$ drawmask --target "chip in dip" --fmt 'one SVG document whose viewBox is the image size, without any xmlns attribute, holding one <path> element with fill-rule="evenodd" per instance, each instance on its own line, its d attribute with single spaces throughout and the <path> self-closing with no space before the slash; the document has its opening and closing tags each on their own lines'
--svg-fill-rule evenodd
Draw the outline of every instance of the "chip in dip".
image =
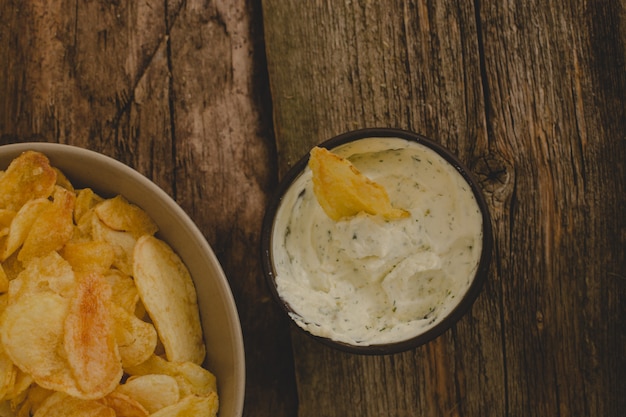
<svg viewBox="0 0 626 417">
<path fill-rule="evenodd" d="M 350 161 L 358 171 L 385 189 L 393 206 L 407 211 L 410 215 L 392 219 L 364 212 L 334 220 L 325 213 L 313 190 L 312 171 L 306 166 L 281 196 L 271 229 L 271 259 L 273 278 L 278 296 L 287 305 L 290 316 L 299 326 L 313 335 L 351 346 L 364 346 L 392 344 L 415 338 L 436 327 L 455 310 L 474 282 L 483 251 L 484 216 L 474 190 L 459 170 L 431 147 L 417 141 L 393 137 L 372 137 L 348 142 L 332 149 L 333 153 Z"/>
</svg>

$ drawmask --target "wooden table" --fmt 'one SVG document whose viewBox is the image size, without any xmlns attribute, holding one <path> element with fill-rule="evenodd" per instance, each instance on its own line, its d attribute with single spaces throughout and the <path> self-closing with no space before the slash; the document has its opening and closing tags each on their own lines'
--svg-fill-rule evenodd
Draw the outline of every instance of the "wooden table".
<svg viewBox="0 0 626 417">
<path fill-rule="evenodd" d="M 4 0 L 0 1 L 0 143 L 34 140 L 68 143 L 111 155 L 152 178 L 190 214 L 212 245 L 230 281 L 242 320 L 247 360 L 246 416 L 620 416 L 626 408 L 626 215 L 626 2 L 573 0 L 562 5 L 544 0 L 432 1 L 415 0 L 367 1 L 234 0 L 228 1 L 165 0 L 121 1 Z M 490 278 L 470 313 L 437 340 L 407 353 L 378 357 L 358 356 L 336 352 L 294 331 L 270 298 L 261 273 L 258 246 L 263 213 L 281 175 L 314 144 L 344 131 L 366 127 L 395 127 L 417 131 L 447 146 L 480 177 L 493 219 L 495 246 Z"/>
</svg>

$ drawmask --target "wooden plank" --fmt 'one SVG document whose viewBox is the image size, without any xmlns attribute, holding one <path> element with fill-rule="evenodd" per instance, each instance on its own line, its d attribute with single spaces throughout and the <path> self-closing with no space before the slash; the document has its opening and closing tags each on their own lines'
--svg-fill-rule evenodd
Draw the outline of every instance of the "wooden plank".
<svg viewBox="0 0 626 417">
<path fill-rule="evenodd" d="M 160 158 L 170 152 L 171 142 L 167 89 L 143 89 L 150 83 L 167 87 L 168 71 L 163 39 L 166 32 L 163 4 L 156 2 L 131 3 L 108 7 L 103 2 L 92 2 L 76 7 L 75 3 L 60 1 L 50 2 L 45 6 L 35 1 L 3 2 L 2 17 L 7 26 L 3 26 L 2 37 L 6 42 L 2 50 L 3 75 L 2 82 L 3 100 L 1 109 L 3 142 L 32 138 L 89 147 L 115 157 L 149 175 L 158 173 L 150 169 L 151 157 Z M 172 191 L 172 170 L 166 171 L 162 169 L 156 182 L 168 191 Z M 137 113 L 138 103 L 148 105 L 154 112 Z M 145 122 L 146 132 L 137 125 Z M 138 142 L 146 145 L 138 151 Z M 127 32 L 128 27 L 132 27 L 135 31 Z M 155 142 L 159 148 L 152 149 Z"/>
<path fill-rule="evenodd" d="M 386 126 L 406 128 L 431 136 L 456 152 L 480 176 L 492 212 L 496 242 L 491 278 L 470 314 L 438 340 L 414 351 L 387 357 L 361 357 L 334 352 L 297 333 L 293 333 L 299 400 L 299 416 L 392 415 L 618 415 L 625 403 L 620 381 L 624 374 L 624 335 L 619 304 L 624 295 L 624 219 L 625 143 L 624 14 L 617 4 L 574 4 L 558 8 L 544 1 L 459 4 L 451 2 L 395 1 L 380 5 L 375 2 L 291 2 L 263 0 L 264 23 L 281 176 L 311 146 L 339 132 L 361 127 Z"/>
<path fill-rule="evenodd" d="M 375 2 L 317 3 L 306 7 L 297 2 L 276 2 L 268 0 L 264 3 L 266 41 L 279 161 L 279 171 L 283 172 L 312 145 L 340 132 L 361 127 L 388 126 L 409 129 L 426 135 L 448 146 L 471 166 L 488 154 L 475 11 L 471 4 L 407 2 L 398 1 L 382 4 Z M 294 344 L 299 392 L 300 416 L 461 415 L 465 413 L 505 415 L 504 359 L 501 344 L 499 313 L 500 309 L 499 290 L 492 278 L 472 312 L 454 329 L 432 343 L 413 351 L 388 357 L 361 357 L 335 352 L 295 333 Z"/>
<path fill-rule="evenodd" d="M 0 142 L 5 143 L 35 139 L 72 144 L 96 150 L 118 159 L 153 179 L 183 207 L 209 240 L 228 277 L 240 311 L 247 357 L 246 415 L 262 416 L 291 415 L 296 407 L 288 327 L 269 297 L 269 292 L 260 277 L 259 244 L 260 223 L 274 177 L 275 163 L 269 108 L 263 104 L 267 96 L 259 4 L 242 1 L 215 4 L 193 1 L 48 2 L 8 0 L 0 3 Z"/>
<path fill-rule="evenodd" d="M 215 4 L 198 1 L 186 1 L 172 20 L 171 41 L 173 112 L 176 143 L 177 194 L 179 202 L 196 220 L 204 231 L 230 279 L 244 328 L 244 340 L 246 347 L 247 374 L 245 414 L 252 416 L 292 415 L 295 409 L 295 386 L 287 323 L 271 300 L 261 272 L 259 250 L 260 226 L 273 178 L 275 158 L 269 135 L 270 116 L 258 100 L 266 94 L 267 80 L 255 78 L 265 68 L 258 68 L 258 42 L 250 37 L 250 30 L 258 30 L 251 19 L 259 14 L 244 2 Z"/>
<path fill-rule="evenodd" d="M 489 139 L 495 149 L 507 149 L 514 157 L 514 195 L 503 214 L 499 232 L 507 246 L 500 245 L 499 266 L 502 287 L 504 331 L 503 346 L 507 360 L 508 405 L 512 415 L 619 415 L 624 404 L 623 391 L 618 381 L 624 374 L 624 328 L 610 318 L 620 316 L 618 305 L 624 294 L 624 282 L 618 276 L 626 263 L 623 250 L 625 221 L 623 213 L 626 172 L 622 163 L 626 150 L 624 139 L 626 76 L 624 69 L 625 32 L 619 32 L 625 21 L 617 5 L 573 3 L 561 8 L 541 1 L 525 2 L 488 2 L 481 11 L 488 96 Z"/>
<path fill-rule="evenodd" d="M 265 0 L 263 4 L 268 62 L 272 92 L 280 170 L 290 166 L 305 153 L 307 147 L 338 133 L 356 128 L 389 126 L 409 128 L 445 143 L 468 161 L 471 147 L 484 147 L 486 138 L 478 50 L 474 12 L 472 5 L 458 6 L 449 2 L 434 4 L 396 1 L 379 4 L 375 2 L 318 2 L 305 6 L 293 1 L 285 2 Z M 457 142 L 466 145 L 466 149 L 459 148 Z M 465 144 L 459 138 L 471 138 Z"/>
</svg>

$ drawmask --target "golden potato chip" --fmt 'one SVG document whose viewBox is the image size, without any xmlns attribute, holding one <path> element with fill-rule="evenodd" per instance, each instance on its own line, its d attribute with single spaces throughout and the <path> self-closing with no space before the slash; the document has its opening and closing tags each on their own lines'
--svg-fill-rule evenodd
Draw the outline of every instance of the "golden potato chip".
<svg viewBox="0 0 626 417">
<path fill-rule="evenodd" d="M 56 179 L 56 172 L 50 165 L 47 157 L 39 152 L 30 151 L 26 151 L 12 161 L 4 173 L 0 178 L 0 208 L 8 209 L 17 211 L 23 204 L 32 199 L 41 197 L 46 198 L 50 196 L 54 190 Z"/>
<path fill-rule="evenodd" d="M 75 275 L 69 263 L 56 252 L 51 252 L 46 256 L 35 259 L 28 263 L 26 267 L 22 270 L 16 278 L 10 281 L 8 294 L 11 303 L 17 302 L 24 295 L 29 296 L 35 293 L 44 292 L 51 292 L 61 296 L 67 299 L 74 293 L 76 285 L 76 280 Z"/>
<path fill-rule="evenodd" d="M 4 237 L 4 236 L 8 235 L 10 226 L 12 221 L 16 214 L 16 212 L 12 210 L 4 209 L 0 209 L 0 238 Z"/>
<path fill-rule="evenodd" d="M 23 297 L 17 302 L 9 304 L 0 319 L 0 338 L 7 354 L 16 366 L 25 372 L 31 375 L 35 382 L 43 388 L 75 394 L 79 394 L 76 384 L 65 359 L 62 355 L 63 349 L 63 328 L 68 309 L 68 301 L 57 294 L 47 291 L 31 293 L 28 297 Z"/>
<path fill-rule="evenodd" d="M 157 374 L 168 375 L 174 377 L 178 383 L 181 395 L 196 395 L 205 396 L 213 392 L 217 392 L 216 378 L 212 373 L 201 366 L 192 362 L 172 362 L 153 354 L 146 362 L 134 367 L 128 367 L 126 370 L 130 376 L 141 376 L 153 374 Z"/>
<path fill-rule="evenodd" d="M 174 377 L 168 375 L 156 374 L 148 374 L 129 378 L 126 382 L 118 387 L 116 391 L 123 393 L 136 400 L 151 414 L 163 408 L 178 402 L 180 398 L 178 383 Z"/>
<path fill-rule="evenodd" d="M 89 188 L 79 190 L 76 194 L 76 200 L 74 212 L 74 220 L 76 224 L 79 224 L 83 216 L 87 213 L 92 210 L 95 205 L 104 200 L 93 191 L 93 190 Z"/>
<path fill-rule="evenodd" d="M 125 274 L 117 269 L 111 269 L 104 274 L 111 287 L 112 293 L 112 302 L 117 305 L 123 308 L 130 313 L 135 313 L 139 299 L 139 295 L 133 279 L 130 275 Z"/>
<path fill-rule="evenodd" d="M 199 396 L 187 396 L 175 404 L 166 407 L 152 414 L 151 417 L 167 417 L 178 416 L 182 417 L 186 416 L 203 417 L 213 417 L 217 415 L 218 407 L 218 396 L 214 393 L 209 394 L 211 395 L 205 397 Z"/>
<path fill-rule="evenodd" d="M 23 244 L 35 221 L 46 209 L 52 206 L 52 202 L 45 198 L 37 198 L 27 202 L 22 206 L 13 219 L 9 227 L 9 231 L 6 239 L 1 247 L 0 256 L 0 261 L 4 261 L 10 256 Z"/>
<path fill-rule="evenodd" d="M 115 255 L 113 247 L 105 241 L 87 241 L 85 242 L 70 242 L 65 245 L 60 253 L 63 258 L 67 260 L 75 272 L 97 272 L 103 274 L 108 271 L 113 263 Z"/>
<path fill-rule="evenodd" d="M 176 364 L 178 368 L 178 374 L 183 378 L 182 383 L 179 379 L 179 385 L 184 393 L 202 396 L 206 396 L 213 392 L 217 392 L 216 376 L 202 367 L 192 362 L 185 362 Z"/>
<path fill-rule="evenodd" d="M 128 202 L 123 196 L 118 196 L 105 200 L 95 207 L 95 212 L 102 222 L 114 230 L 130 232 L 136 239 L 145 234 L 152 235 L 157 232 L 158 228 L 152 219 L 146 213 L 146 212 L 137 206 Z"/>
<path fill-rule="evenodd" d="M 111 408 L 97 401 L 77 398 L 73 397 L 61 392 L 57 392 L 46 398 L 34 414 L 34 417 L 116 417 L 115 411 Z"/>
<path fill-rule="evenodd" d="M 115 324 L 115 335 L 123 367 L 129 367 L 138 365 L 144 362 L 154 353 L 157 343 L 157 334 L 153 325 L 143 321 L 120 306 L 113 304 L 112 311 Z"/>
<path fill-rule="evenodd" d="M 11 392 L 16 382 L 17 374 L 17 369 L 10 358 L 0 344 L 0 401 L 7 399 L 7 394 Z"/>
<path fill-rule="evenodd" d="M 3 401 L 5 402 L 0 402 L 0 416 L 5 417 L 22 417 L 20 416 L 15 414 L 13 405 L 8 401 Z M 26 416 L 29 417 L 31 416 Z"/>
<path fill-rule="evenodd" d="M 75 223 L 75 229 L 72 238 L 73 241 L 81 241 L 100 240 L 93 237 L 93 219 L 97 217 L 93 210 L 87 210 Z"/>
<path fill-rule="evenodd" d="M 410 216 L 407 211 L 392 207 L 386 190 L 379 184 L 371 180 L 357 170 L 351 162 L 323 148 L 316 147 L 311 150 L 308 165 L 312 171 L 313 187 L 316 198 L 327 215 L 335 221 L 363 212 L 373 215 L 381 215 L 387 219 L 393 219 Z"/>
<path fill-rule="evenodd" d="M 75 195 L 71 192 L 58 186 L 55 190 L 53 203 L 39 215 L 32 225 L 28 234 L 18 255 L 18 260 L 25 262 L 33 258 L 43 256 L 47 254 L 51 251 L 60 250 L 64 244 L 68 242 L 72 236 L 74 227 L 73 220 L 73 211 L 75 199 Z"/>
<path fill-rule="evenodd" d="M 72 184 L 61 170 L 55 167 L 51 167 L 56 173 L 56 185 L 57 185 L 64 188 L 68 190 L 68 191 L 75 192 L 75 190 Z"/>
<path fill-rule="evenodd" d="M 205 355 L 205 348 L 202 335 L 195 287 L 188 270 L 182 261 L 166 243 L 152 236 L 145 235 L 136 242 L 134 253 L 133 275 L 141 299 L 157 330 L 160 339 L 163 344 L 168 360 L 175 362 L 184 362 L 189 361 L 199 364 L 203 362 Z"/>
<path fill-rule="evenodd" d="M 36 384 L 31 385 L 27 391 L 24 391 L 24 398 L 20 400 L 13 400 L 10 402 L 12 409 L 16 410 L 16 417 L 30 417 L 34 415 L 39 407 L 43 404 L 46 399 L 52 395 L 54 391 L 43 388 Z"/>
<path fill-rule="evenodd" d="M 148 411 L 144 408 L 142 404 L 133 398 L 123 393 L 116 391 L 112 392 L 100 400 L 101 403 L 113 409 L 116 416 L 131 417 L 148 417 L 149 415 Z"/>
<path fill-rule="evenodd" d="M 64 323 L 64 346 L 70 368 L 81 392 L 78 397 L 87 399 L 98 398 L 113 391 L 123 375 L 121 360 L 115 338 L 114 323 L 111 311 L 111 289 L 107 282 L 101 274 L 95 273 L 90 273 L 79 277 L 77 289 L 75 294 L 70 301 L 68 313 Z"/>
<path fill-rule="evenodd" d="M 0 225 L 0 257 L 2 253 L 2 247 L 4 247 L 8 238 L 8 235 L 10 230 L 10 226 L 4 226 Z"/>
<path fill-rule="evenodd" d="M 4 398 L 7 400 L 11 400 L 12 403 L 15 404 L 23 402 L 27 395 L 30 388 L 34 381 L 31 375 L 21 370 L 16 366 L 13 366 L 16 372 L 16 376 L 13 385 L 7 392 Z"/>
<path fill-rule="evenodd" d="M 49 394 L 41 393 L 42 395 L 40 403 L 37 405 L 37 409 L 40 410 L 38 414 L 36 410 L 32 415 L 37 415 L 43 417 L 46 415 L 48 410 L 51 410 L 54 405 L 60 402 L 68 396 L 62 392 L 49 391 L 48 390 Z"/>
<path fill-rule="evenodd" d="M 157 355 L 151 355 L 147 360 L 140 364 L 135 366 L 125 368 L 125 371 L 132 376 L 143 376 L 153 374 L 161 374 L 175 376 L 178 374 L 177 370 L 177 366 L 173 363 Z"/>
<path fill-rule="evenodd" d="M 115 254 L 113 261 L 113 266 L 128 275 L 133 275 L 133 253 L 136 242 L 135 238 L 131 233 L 112 229 L 105 224 L 95 215 L 92 218 L 92 230 L 91 232 L 93 240 L 104 241 L 111 245 Z"/>
<path fill-rule="evenodd" d="M 9 285 L 9 280 L 3 266 L 0 263 L 0 293 L 4 293 L 8 291 Z"/>
</svg>

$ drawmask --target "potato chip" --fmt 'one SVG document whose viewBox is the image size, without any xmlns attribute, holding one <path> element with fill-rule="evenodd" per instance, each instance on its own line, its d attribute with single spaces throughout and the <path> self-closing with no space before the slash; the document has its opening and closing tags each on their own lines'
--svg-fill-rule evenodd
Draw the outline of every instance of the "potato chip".
<svg viewBox="0 0 626 417">
<path fill-rule="evenodd" d="M 102 202 L 95 207 L 95 212 L 102 222 L 114 230 L 129 232 L 136 238 L 138 238 L 145 234 L 152 235 L 158 231 L 158 228 L 154 222 L 146 213 L 146 212 L 137 206 L 128 202 L 123 196 L 117 196 Z"/>
<path fill-rule="evenodd" d="M 86 213 L 90 212 L 95 205 L 104 200 L 93 191 L 93 190 L 89 188 L 79 190 L 76 194 L 76 200 L 74 212 L 74 220 L 76 224 L 79 224 L 81 219 Z"/>
<path fill-rule="evenodd" d="M 125 417 L 148 417 L 149 415 L 148 411 L 144 408 L 142 404 L 133 398 L 121 392 L 115 391 L 102 398 L 99 402 L 109 407 L 114 410 L 116 416 Z"/>
<path fill-rule="evenodd" d="M 205 396 L 213 392 L 217 392 L 216 378 L 212 373 L 201 366 L 191 362 L 170 362 L 156 355 L 152 355 L 147 361 L 137 366 L 127 368 L 126 371 L 133 376 L 138 376 L 154 374 L 160 374 L 172 376 L 177 380 L 182 395 L 196 395 Z"/>
<path fill-rule="evenodd" d="M 10 281 L 9 288 L 9 296 L 11 304 L 17 302 L 23 296 L 29 296 L 36 293 L 43 292 L 51 292 L 61 296 L 67 299 L 73 295 L 76 285 L 76 280 L 75 275 L 69 263 L 56 252 L 50 252 L 47 256 L 35 259 L 27 264 L 26 268 L 23 269 L 16 278 Z"/>
<path fill-rule="evenodd" d="M 53 203 L 39 215 L 32 225 L 22 247 L 18 255 L 18 260 L 25 262 L 33 258 L 46 255 L 51 251 L 59 250 L 69 241 L 72 236 L 74 227 L 73 220 L 73 211 L 75 199 L 75 195 L 71 192 L 58 186 L 55 190 Z"/>
<path fill-rule="evenodd" d="M 137 241 L 134 252 L 133 276 L 141 299 L 156 328 L 169 360 L 175 362 L 184 362 L 189 361 L 199 364 L 203 362 L 205 355 L 205 348 L 202 335 L 195 287 L 188 270 L 182 261 L 167 244 L 152 236 L 145 235 Z"/>
<path fill-rule="evenodd" d="M 203 417 L 213 417 L 217 415 L 218 407 L 218 396 L 213 392 L 211 395 L 205 397 L 197 396 L 187 396 L 175 404 L 164 408 L 152 414 L 151 417 L 170 417 L 177 416 L 182 417 L 186 416 Z"/>
<path fill-rule="evenodd" d="M 112 302 L 130 313 L 135 313 L 139 299 L 139 295 L 133 279 L 130 275 L 125 274 L 117 269 L 111 269 L 105 273 L 105 278 L 108 281 L 112 291 Z"/>
<path fill-rule="evenodd" d="M 118 387 L 116 391 L 123 393 L 141 403 L 146 410 L 151 414 L 163 408 L 178 402 L 180 398 L 178 383 L 174 377 L 168 375 L 156 374 L 148 374 L 129 378 L 126 382 Z"/>
<path fill-rule="evenodd" d="M 143 321 L 120 306 L 113 304 L 112 311 L 115 324 L 115 335 L 123 367 L 129 367 L 138 365 L 144 362 L 154 353 L 157 343 L 157 334 L 153 325 Z"/>
<path fill-rule="evenodd" d="M 57 392 L 45 399 L 34 415 L 34 417 L 116 417 L 115 411 L 106 405 L 94 400 L 87 400 L 73 397 L 61 392 Z"/>
<path fill-rule="evenodd" d="M 7 354 L 16 366 L 33 377 L 34 381 L 42 387 L 47 389 L 75 394 L 79 394 L 75 382 L 65 359 L 61 354 L 63 350 L 63 328 L 68 309 L 68 301 L 57 294 L 47 291 L 32 293 L 27 297 L 22 297 L 19 301 L 8 305 L 0 320 L 0 338 Z"/>
<path fill-rule="evenodd" d="M 43 416 L 47 415 L 47 411 L 51 409 L 56 405 L 54 404 L 60 403 L 67 397 L 67 393 L 50 391 L 48 395 L 43 394 L 40 402 L 36 409 L 41 410 L 37 415 L 37 411 L 34 412 L 33 415 Z"/>
<path fill-rule="evenodd" d="M 192 362 L 185 362 L 183 363 L 176 364 L 178 374 L 183 378 L 181 383 L 179 379 L 179 385 L 184 393 L 202 396 L 206 396 L 217 391 L 216 376 L 199 365 Z"/>
<path fill-rule="evenodd" d="M 308 165 L 312 171 L 313 187 L 316 198 L 327 215 L 335 221 L 363 212 L 373 215 L 381 215 L 388 220 L 410 216 L 407 211 L 392 207 L 386 190 L 379 184 L 371 180 L 357 170 L 351 162 L 323 148 L 316 147 L 311 150 Z"/>
<path fill-rule="evenodd" d="M 0 344 L 0 401 L 6 399 L 8 393 L 10 393 L 14 386 L 16 381 L 17 373 L 17 369 L 10 358 Z"/>
<path fill-rule="evenodd" d="M 26 397 L 29 389 L 34 381 L 31 375 L 22 371 L 18 367 L 14 366 L 15 371 L 16 373 L 14 382 L 11 388 L 6 392 L 4 399 L 9 400 L 14 404 L 22 402 Z"/>
<path fill-rule="evenodd" d="M 99 241 L 104 241 L 111 245 L 115 254 L 113 262 L 113 266 L 128 275 L 133 275 L 133 253 L 136 242 L 135 238 L 130 232 L 118 231 L 109 227 L 100 220 L 98 216 L 95 215 L 91 217 L 92 221 L 92 227 L 91 234 L 93 239 Z"/>
<path fill-rule="evenodd" d="M 97 217 L 93 210 L 88 210 L 77 220 L 75 220 L 75 229 L 72 238 L 73 241 L 80 241 L 101 240 L 93 238 L 93 219 Z"/>
<path fill-rule="evenodd" d="M 47 198 L 37 198 L 27 202 L 22 206 L 13 219 L 10 225 L 7 237 L 0 249 L 0 261 L 4 261 L 16 251 L 24 242 L 35 220 L 40 216 L 42 212 L 49 208 L 52 204 Z"/>
<path fill-rule="evenodd" d="M 64 323 L 64 346 L 68 362 L 81 393 L 77 397 L 84 398 L 98 398 L 113 391 L 123 375 L 121 360 L 115 337 L 114 324 L 111 311 L 111 288 L 101 274 L 95 273 L 90 273 L 79 277 L 76 293 L 70 302 L 68 314 Z"/>
<path fill-rule="evenodd" d="M 17 415 L 14 411 L 14 407 L 12 405 L 9 401 L 3 401 L 5 402 L 0 402 L 0 417 L 22 417 Z M 27 416 L 25 417 L 29 417 L 31 416 Z"/>
<path fill-rule="evenodd" d="M 52 395 L 54 391 L 43 388 L 36 384 L 32 384 L 27 391 L 24 391 L 24 397 L 20 400 L 14 400 L 10 401 L 11 407 L 12 409 L 16 410 L 16 417 L 30 417 L 34 415 L 39 407 L 43 404 L 46 399 Z"/>
<path fill-rule="evenodd" d="M 8 305 L 9 301 L 9 297 L 7 293 L 2 293 L 4 294 L 0 294 L 0 317 L 5 310 Z M 1 342 L 0 345 L 1 347 Z"/>
<path fill-rule="evenodd" d="M 3 266 L 0 263 L 0 293 L 4 293 L 8 291 L 9 285 L 9 280 Z"/>
<path fill-rule="evenodd" d="M 8 235 L 10 226 L 12 221 L 16 214 L 16 212 L 12 210 L 4 209 L 0 209 L 0 238 L 4 237 L 4 236 Z"/>
<path fill-rule="evenodd" d="M 56 174 L 56 185 L 57 185 L 64 188 L 68 190 L 68 191 L 75 192 L 75 190 L 73 186 L 69 180 L 61 170 L 55 167 L 52 167 Z"/>
<path fill-rule="evenodd" d="M 113 247 L 105 241 L 87 241 L 85 242 L 70 242 L 65 245 L 61 252 L 62 257 L 67 260 L 75 272 L 97 272 L 103 274 L 109 270 L 114 261 L 115 253 Z"/>
<path fill-rule="evenodd" d="M 26 151 L 12 161 L 4 173 L 0 178 L 0 208 L 8 209 L 17 211 L 23 204 L 32 199 L 37 198 L 46 198 L 50 196 L 54 190 L 56 179 L 56 172 L 50 165 L 47 157 L 39 152 L 30 151 Z"/>
</svg>

